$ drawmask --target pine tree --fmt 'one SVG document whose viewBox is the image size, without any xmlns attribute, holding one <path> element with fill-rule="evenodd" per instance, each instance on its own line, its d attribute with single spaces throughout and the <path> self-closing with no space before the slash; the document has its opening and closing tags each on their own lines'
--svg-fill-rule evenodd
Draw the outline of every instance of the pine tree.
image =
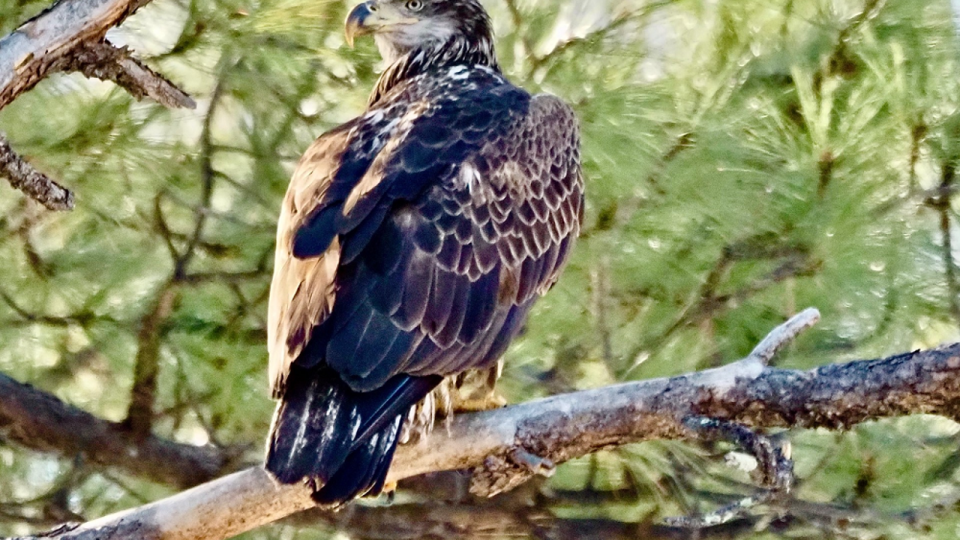
<svg viewBox="0 0 960 540">
<path fill-rule="evenodd" d="M 803 369 L 843 359 L 866 358 L 957 340 L 960 329 L 960 282 L 954 245 L 958 228 L 954 178 L 960 154 L 960 46 L 950 2 L 795 0 L 645 1 L 490 0 L 504 71 L 526 89 L 556 93 L 574 104 L 582 121 L 588 193 L 587 226 L 560 284 L 538 304 L 525 332 L 509 351 L 500 388 L 510 401 L 711 367 L 742 357 L 771 327 L 808 305 L 820 307 L 825 321 L 790 350 L 780 365 Z M 133 97 L 113 85 L 72 75 L 50 78 L 0 112 L 0 129 L 32 163 L 77 192 L 77 209 L 53 214 L 7 188 L 0 210 L 0 371 L 137 432 L 217 448 L 232 458 L 222 469 L 259 461 L 272 408 L 265 378 L 266 303 L 278 205 L 296 159 L 315 136 L 360 112 L 377 74 L 377 52 L 370 42 L 346 49 L 341 30 L 348 5 L 333 0 L 155 1 L 112 34 L 189 92 L 199 102 L 196 111 L 171 110 Z M 245 537 L 323 537 L 380 538 L 388 519 L 421 535 L 427 526 L 453 526 L 443 538 L 508 537 L 531 535 L 538 526 L 548 537 L 635 537 L 661 518 L 714 508 L 750 493 L 749 477 L 718 460 L 730 447 L 660 442 L 625 447 L 567 463 L 551 478 L 489 502 L 469 498 L 448 478 L 449 494 L 426 493 L 417 481 L 402 487 L 392 507 L 321 516 L 251 532 Z M 735 538 L 826 537 L 952 538 L 960 520 L 956 423 L 942 418 L 920 416 L 861 425 L 845 433 L 791 430 L 799 487 L 782 508 L 758 509 L 729 533 Z M 0 535 L 19 534 L 132 506 L 185 488 L 71 455 L 44 454 L 19 446 L 0 424 Z M 0 3 L 0 35 L 48 5 L 45 1 Z"/>
</svg>

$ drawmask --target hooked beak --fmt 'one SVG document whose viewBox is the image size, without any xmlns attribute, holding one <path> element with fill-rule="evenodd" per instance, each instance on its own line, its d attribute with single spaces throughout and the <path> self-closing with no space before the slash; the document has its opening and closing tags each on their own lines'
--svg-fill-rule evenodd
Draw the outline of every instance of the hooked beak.
<svg viewBox="0 0 960 540">
<path fill-rule="evenodd" d="M 345 22 L 345 36 L 347 44 L 352 48 L 354 44 L 355 37 L 372 32 L 372 28 L 366 24 L 367 21 L 373 13 L 370 9 L 370 2 L 365 2 L 358 5 L 349 13 Z"/>
<path fill-rule="evenodd" d="M 389 26 L 410 24 L 417 23 L 419 19 L 402 16 L 395 7 L 389 4 L 384 4 L 379 0 L 369 0 L 356 6 L 349 14 L 345 22 L 345 35 L 348 46 L 353 47 L 355 37 L 376 32 L 378 30 Z"/>
</svg>

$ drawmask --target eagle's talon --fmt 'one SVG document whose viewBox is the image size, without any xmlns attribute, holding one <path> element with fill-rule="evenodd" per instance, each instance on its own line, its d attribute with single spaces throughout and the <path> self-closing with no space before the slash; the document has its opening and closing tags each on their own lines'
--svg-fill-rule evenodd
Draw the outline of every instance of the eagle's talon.
<svg viewBox="0 0 960 540">
<path fill-rule="evenodd" d="M 469 399 L 465 399 L 456 403 L 454 411 L 458 413 L 466 413 L 481 412 L 498 409 L 504 407 L 508 402 L 504 397 L 495 392 L 491 392 L 481 398 Z"/>
</svg>

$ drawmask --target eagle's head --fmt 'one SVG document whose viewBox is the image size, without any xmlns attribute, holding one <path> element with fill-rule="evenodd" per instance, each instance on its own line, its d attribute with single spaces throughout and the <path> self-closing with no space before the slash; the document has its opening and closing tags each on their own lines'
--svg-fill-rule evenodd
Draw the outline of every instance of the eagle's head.
<svg viewBox="0 0 960 540">
<path fill-rule="evenodd" d="M 484 52 L 490 56 L 493 63 L 493 37 L 490 19 L 478 0 L 369 0 L 355 7 L 347 17 L 345 30 L 348 43 L 352 44 L 355 37 L 365 34 L 373 34 L 383 57 L 389 64 L 415 50 L 436 50 L 440 48 L 461 47 L 470 49 L 473 53 Z"/>
</svg>

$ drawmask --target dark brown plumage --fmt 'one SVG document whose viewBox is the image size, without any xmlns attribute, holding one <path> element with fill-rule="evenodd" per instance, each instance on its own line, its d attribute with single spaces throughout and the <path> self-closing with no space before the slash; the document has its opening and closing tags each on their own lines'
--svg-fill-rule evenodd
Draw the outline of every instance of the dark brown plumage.
<svg viewBox="0 0 960 540">
<path fill-rule="evenodd" d="M 348 36 L 373 32 L 388 66 L 372 94 L 366 113 L 321 136 L 304 154 L 293 177 L 281 210 L 269 318 L 270 382 L 274 397 L 280 400 L 268 444 L 266 467 L 280 482 L 310 481 L 318 503 L 335 505 L 381 491 L 405 414 L 446 376 L 494 364 L 521 327 L 533 302 L 555 283 L 579 231 L 584 206 L 577 122 L 572 110 L 555 96 L 531 95 L 505 80 L 494 55 L 489 19 L 476 0 L 372 0 L 355 8 L 347 19 Z"/>
</svg>

